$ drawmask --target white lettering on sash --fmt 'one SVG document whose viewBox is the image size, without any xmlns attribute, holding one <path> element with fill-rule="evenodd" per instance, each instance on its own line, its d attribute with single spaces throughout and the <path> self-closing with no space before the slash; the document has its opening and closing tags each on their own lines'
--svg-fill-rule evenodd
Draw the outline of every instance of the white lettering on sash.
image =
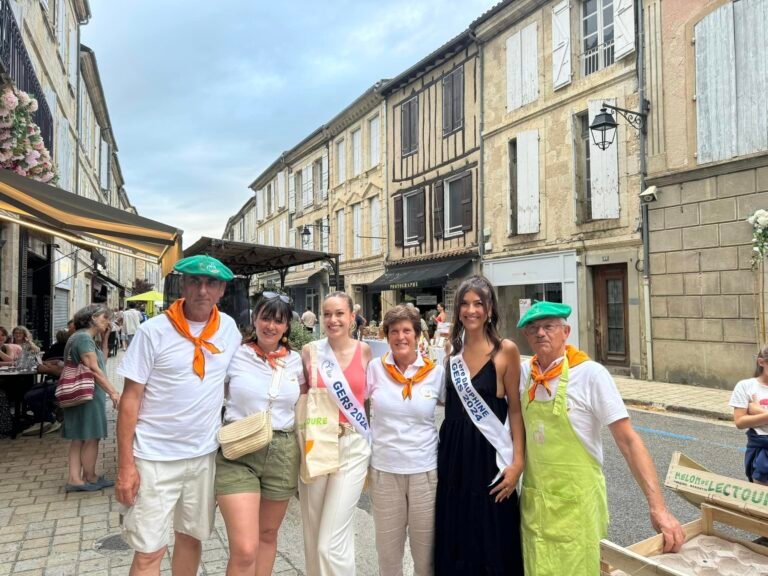
<svg viewBox="0 0 768 576">
<path fill-rule="evenodd" d="M 458 396 L 471 420 L 476 427 L 496 450 L 496 462 L 499 472 L 492 481 L 491 485 L 497 482 L 506 467 L 512 465 L 514 450 L 509 429 L 508 417 L 503 425 L 475 389 L 471 382 L 469 369 L 461 354 L 451 357 L 450 366 L 453 384 Z"/>
<path fill-rule="evenodd" d="M 331 397 L 356 431 L 366 438 L 370 442 L 371 438 L 369 425 L 364 408 L 352 392 L 349 384 L 340 367 L 335 355 L 326 338 L 314 343 L 317 349 L 320 375 Z"/>
</svg>

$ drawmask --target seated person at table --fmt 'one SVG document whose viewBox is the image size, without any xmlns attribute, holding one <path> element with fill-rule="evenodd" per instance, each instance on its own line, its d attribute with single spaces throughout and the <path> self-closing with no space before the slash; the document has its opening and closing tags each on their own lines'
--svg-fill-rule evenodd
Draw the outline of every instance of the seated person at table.
<svg viewBox="0 0 768 576">
<path fill-rule="evenodd" d="M 1 326 L 0 327 L 0 365 L 5 366 L 12 365 L 22 354 L 22 349 L 21 347 L 10 342 L 10 335 L 7 329 Z"/>
<path fill-rule="evenodd" d="M 56 414 L 55 391 L 59 377 L 63 369 L 64 348 L 71 334 L 70 330 L 62 330 L 56 333 L 56 340 L 43 355 L 42 363 L 37 366 L 37 373 L 45 375 L 42 385 L 37 386 L 25 394 L 25 403 L 27 407 L 34 415 L 34 423 L 47 422 L 53 424 L 43 431 L 52 432 L 60 427 Z M 38 426 L 34 425 L 27 431 L 31 434 L 39 432 Z"/>
</svg>

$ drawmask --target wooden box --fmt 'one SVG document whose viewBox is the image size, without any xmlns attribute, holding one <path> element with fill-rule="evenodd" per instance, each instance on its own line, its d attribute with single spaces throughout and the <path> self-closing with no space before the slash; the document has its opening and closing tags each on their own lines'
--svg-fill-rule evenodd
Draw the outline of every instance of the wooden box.
<svg viewBox="0 0 768 576">
<path fill-rule="evenodd" d="M 687 541 L 701 534 L 713 536 L 742 545 L 759 554 L 768 556 L 768 548 L 723 532 L 715 526 L 716 522 L 760 536 L 768 538 L 768 487 L 711 473 L 702 466 L 679 452 L 674 453 L 664 484 L 676 491 L 684 498 L 700 508 L 701 515 L 698 519 L 683 525 Z M 660 564 L 653 558 L 663 553 L 663 538 L 660 534 L 624 548 L 608 540 L 601 540 L 601 574 L 608 575 L 618 569 L 630 574 L 677 576 L 688 575 Z"/>
</svg>

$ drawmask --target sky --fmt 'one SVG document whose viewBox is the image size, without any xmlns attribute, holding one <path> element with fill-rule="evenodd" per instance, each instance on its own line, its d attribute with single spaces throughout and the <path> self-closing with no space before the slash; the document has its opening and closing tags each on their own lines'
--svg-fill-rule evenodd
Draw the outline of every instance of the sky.
<svg viewBox="0 0 768 576">
<path fill-rule="evenodd" d="M 228 218 L 236 213 L 253 192 L 247 186 L 281 154 L 337 114 L 379 79 L 395 77 L 460 32 L 496 0 L 286 0 L 277 3 L 258 0 L 89 0 L 93 18 L 82 29 L 82 42 L 95 51 L 128 196 L 141 215 L 184 229 L 184 246 L 189 246 L 201 236 L 221 237 Z"/>
</svg>

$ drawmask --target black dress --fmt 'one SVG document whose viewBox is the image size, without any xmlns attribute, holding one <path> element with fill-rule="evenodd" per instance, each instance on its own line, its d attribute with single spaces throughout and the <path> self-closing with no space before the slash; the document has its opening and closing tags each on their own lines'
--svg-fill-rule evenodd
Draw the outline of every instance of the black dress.
<svg viewBox="0 0 768 576">
<path fill-rule="evenodd" d="M 445 419 L 440 429 L 438 455 L 438 479 L 436 504 L 435 557 L 435 576 L 510 576 L 523 575 L 523 569 L 520 536 L 520 523 L 517 492 L 501 503 L 495 503 L 489 485 L 498 472 L 495 450 L 475 426 L 467 415 L 451 381 L 450 371 L 447 371 Z M 506 419 L 508 406 L 506 398 L 496 398 L 496 370 L 493 361 L 489 360 L 472 379 L 473 386 L 493 412 L 503 423 Z"/>
</svg>

